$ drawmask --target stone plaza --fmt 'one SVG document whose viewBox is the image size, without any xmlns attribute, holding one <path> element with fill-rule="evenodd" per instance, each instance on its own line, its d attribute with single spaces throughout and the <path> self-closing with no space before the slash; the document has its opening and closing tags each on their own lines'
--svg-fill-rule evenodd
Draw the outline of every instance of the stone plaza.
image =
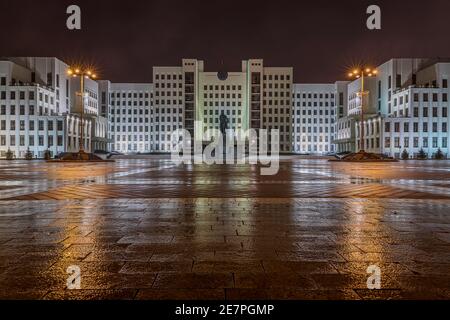
<svg viewBox="0 0 450 320">
<path fill-rule="evenodd" d="M 257 165 L 175 165 L 164 155 L 118 160 L 113 163 L 48 163 L 41 161 L 0 161 L 0 299 L 203 299 L 450 299 L 450 161 L 403 161 L 395 163 L 333 163 L 323 159 L 307 159 L 292 156 L 282 158 L 277 176 L 262 176 Z M 366 269 L 372 264 L 381 268 L 381 289 L 368 290 Z M 81 288 L 67 289 L 67 269 L 77 265 L 81 272 Z"/>
</svg>

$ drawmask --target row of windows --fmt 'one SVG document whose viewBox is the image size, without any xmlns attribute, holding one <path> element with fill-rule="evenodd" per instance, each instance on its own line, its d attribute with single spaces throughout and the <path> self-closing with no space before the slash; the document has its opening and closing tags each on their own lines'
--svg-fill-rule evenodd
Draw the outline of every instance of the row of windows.
<svg viewBox="0 0 450 320">
<path fill-rule="evenodd" d="M 301 114 L 304 116 L 309 115 L 314 115 L 314 116 L 318 115 L 322 116 L 323 115 L 327 116 L 331 114 L 332 115 L 334 115 L 334 110 L 331 110 L 329 113 L 329 110 L 302 110 Z M 300 110 L 296 110 L 296 114 L 299 115 L 300 115 Z M 294 109 L 292 114 L 295 115 L 294 111 Z"/>
<path fill-rule="evenodd" d="M 335 98 L 335 94 L 334 93 L 328 94 L 329 93 L 322 94 L 324 93 L 316 94 L 318 93 L 313 94 L 311 93 L 307 94 L 305 93 L 301 94 L 297 93 L 298 94 L 293 94 L 293 97 L 295 97 L 299 100 L 302 96 L 303 99 L 333 99 Z"/>
<path fill-rule="evenodd" d="M 437 137 L 432 137 L 432 139 L 431 144 L 432 148 L 447 148 L 448 146 L 448 140 L 445 136 L 440 139 Z M 422 139 L 422 143 L 423 144 L 419 145 L 419 137 L 413 137 L 412 139 L 412 146 L 413 148 L 417 148 L 421 147 L 424 148 L 428 148 L 429 146 L 429 137 L 423 137 Z M 399 137 L 395 137 L 394 139 L 394 143 L 393 147 L 396 148 L 406 148 L 410 147 L 410 140 L 411 140 L 408 136 L 403 139 L 403 145 L 400 144 L 400 140 L 401 141 Z M 384 145 L 386 149 L 391 147 L 391 138 L 389 137 L 385 137 Z M 439 144 L 439 139 L 441 142 L 440 146 Z"/>
<path fill-rule="evenodd" d="M 290 112 L 290 108 L 287 108 L 283 106 L 283 107 L 270 108 L 264 107 L 263 110 L 265 114 L 281 114 L 281 115 L 285 114 L 289 114 Z M 275 112 L 276 111 L 278 112 Z"/>
<path fill-rule="evenodd" d="M 428 122 L 423 122 L 421 128 L 420 132 L 428 132 L 429 129 Z M 439 125 L 437 122 L 433 122 L 431 128 L 433 133 L 434 132 L 439 132 Z M 393 132 L 400 132 L 400 130 L 401 126 L 399 122 L 395 122 L 393 126 Z M 409 132 L 410 130 L 410 123 L 404 121 L 403 126 L 403 132 Z M 443 122 L 442 124 L 441 122 L 441 132 L 447 132 L 448 129 L 447 122 Z M 385 125 L 385 132 L 388 132 L 387 133 L 391 132 L 392 127 L 390 122 L 386 122 Z M 413 132 L 419 132 L 419 124 L 418 122 L 414 122 L 412 128 Z"/>
<path fill-rule="evenodd" d="M 302 127 L 302 130 L 300 130 L 300 127 L 296 127 L 293 131 L 294 134 L 298 134 L 303 133 L 303 134 L 310 133 L 325 133 L 327 134 L 331 132 L 332 133 L 334 133 L 334 129 L 332 128 L 329 129 L 328 127 L 319 127 L 315 129 L 314 128 L 316 127 L 307 127 L 309 128 Z"/>
<path fill-rule="evenodd" d="M 324 119 L 320 118 L 319 119 L 315 118 L 314 119 L 308 118 L 309 119 L 303 118 L 302 121 L 303 124 L 307 124 L 306 123 L 310 124 L 314 123 L 315 124 L 319 123 L 320 124 L 324 124 L 322 123 L 328 124 L 329 122 L 327 118 Z M 300 119 L 298 118 L 296 119 L 297 123 L 300 123 Z M 334 121 L 335 120 L 331 119 L 331 123 L 334 123 Z"/>
<path fill-rule="evenodd" d="M 169 113 L 172 111 L 172 113 L 182 113 L 182 108 L 167 108 L 161 107 L 163 108 L 158 108 L 150 109 L 150 114 Z M 133 114 L 137 115 L 138 113 L 138 109 L 115 109 L 111 108 L 111 114 L 115 114 L 117 110 L 117 114 L 129 114 L 129 115 Z M 139 113 L 140 115 L 145 114 L 149 114 L 149 109 L 139 109 Z"/>
<path fill-rule="evenodd" d="M 169 89 L 173 88 L 174 89 L 179 88 L 180 90 L 183 86 L 181 82 L 177 84 L 178 83 L 172 83 L 174 84 L 168 83 L 160 83 L 156 82 L 154 85 L 156 89 L 160 89 L 158 88 L 165 89 Z"/>
<path fill-rule="evenodd" d="M 276 97 L 274 98 L 280 97 L 284 98 L 285 97 L 290 97 L 290 93 L 288 92 L 280 91 L 272 91 L 266 92 L 266 91 L 263 93 L 263 97 Z"/>
<path fill-rule="evenodd" d="M 236 99 L 236 98 L 240 99 L 242 98 L 242 94 L 234 94 L 236 93 L 230 94 L 226 94 L 226 95 L 223 93 L 219 95 L 218 93 L 214 94 L 210 93 L 210 94 L 205 93 L 204 95 L 204 99 L 219 99 L 219 98 L 223 99 L 227 98 L 228 99 Z"/>
<path fill-rule="evenodd" d="M 285 122 L 290 122 L 290 118 L 288 117 L 282 118 L 284 117 L 263 117 L 263 121 L 266 122 L 283 122 L 287 123 Z"/>
<path fill-rule="evenodd" d="M 117 118 L 111 118 L 111 122 L 123 122 L 126 123 L 128 120 L 128 123 L 149 123 L 149 118 L 127 118 L 122 118 L 122 121 L 121 120 L 118 116 Z"/>
<path fill-rule="evenodd" d="M 267 90 L 268 88 L 269 90 L 276 89 L 274 90 L 281 89 L 290 89 L 291 87 L 290 83 L 285 83 L 287 84 L 282 83 L 278 84 L 278 83 L 271 84 L 273 83 L 268 83 L 268 86 L 265 82 L 263 85 L 263 89 Z M 290 94 L 290 91 L 287 93 Z"/>
<path fill-rule="evenodd" d="M 241 110 L 224 110 L 223 113 L 226 114 L 228 116 L 232 115 L 235 116 L 236 114 L 240 116 L 241 116 Z M 213 114 L 219 117 L 219 110 L 204 110 L 204 114 L 205 116 L 208 115 L 208 113 L 212 116 Z M 221 115 L 222 113 L 223 112 L 220 112 Z"/>
<path fill-rule="evenodd" d="M 164 74 L 156 73 L 155 75 L 155 79 L 158 80 L 182 80 L 183 78 L 182 74 Z"/>
<path fill-rule="evenodd" d="M 302 133 L 329 133 L 329 128 L 327 127 L 302 127 Z M 334 131 L 332 127 L 331 129 L 331 133 L 335 132 Z M 298 130 L 301 128 L 297 128 L 297 132 L 299 132 Z"/>
<path fill-rule="evenodd" d="M 157 105 L 161 105 L 159 104 L 163 105 L 166 104 L 167 101 L 167 104 L 171 104 L 175 105 L 177 104 L 182 105 L 183 103 L 183 101 L 181 100 L 156 100 L 155 103 Z"/>
<path fill-rule="evenodd" d="M 302 149 L 303 151 L 314 152 L 328 152 L 329 150 L 329 149 L 328 145 L 323 145 L 325 146 L 319 145 L 320 146 L 315 145 L 311 145 L 305 146 L 307 145 L 302 145 Z"/>
<path fill-rule="evenodd" d="M 421 99 L 419 99 L 419 93 L 414 93 L 414 102 L 418 102 L 420 101 L 425 102 L 429 102 L 429 96 L 431 96 L 427 93 L 422 93 L 421 95 Z M 432 102 L 439 102 L 438 95 L 438 93 L 434 93 L 432 94 L 431 95 L 432 99 L 431 97 Z M 442 93 L 441 96 L 441 101 L 443 102 L 447 102 L 448 100 L 448 98 L 447 93 Z M 398 99 L 394 99 L 394 107 L 396 104 L 396 100 Z M 407 100 L 407 98 L 404 99 Z M 408 102 L 406 101 L 405 101 L 406 103 Z M 402 102 L 399 103 L 402 104 Z"/>
<path fill-rule="evenodd" d="M 217 118 L 204 118 L 203 121 L 205 123 L 214 123 L 218 124 L 219 123 L 219 119 Z M 240 124 L 242 123 L 242 119 L 240 118 L 234 119 L 236 118 L 230 118 L 228 123 L 232 125 L 237 123 Z"/>
<path fill-rule="evenodd" d="M 38 125 L 37 126 L 38 130 L 41 131 L 45 130 L 45 122 L 47 122 L 47 130 L 51 131 L 55 128 L 59 131 L 63 131 L 63 121 L 61 120 L 56 121 L 56 126 L 54 125 L 54 121 L 52 120 L 43 121 L 45 120 L 41 120 L 37 121 Z M 26 128 L 26 122 L 27 121 L 23 120 L 18 121 L 12 120 L 8 123 L 10 123 L 9 130 L 16 130 L 16 128 L 19 128 L 19 130 L 25 130 Z M 35 130 L 35 121 L 31 120 L 29 122 L 28 120 L 29 127 L 28 125 L 28 130 L 33 131 Z M 0 123 L 0 130 L 7 130 L 6 124 L 6 120 L 1 120 Z M 18 123 L 17 127 L 16 123 Z"/>
<path fill-rule="evenodd" d="M 284 80 L 289 81 L 291 80 L 291 76 L 289 75 L 264 75 L 263 78 L 266 82 L 266 80 L 273 81 L 271 80 L 279 81 L 277 80 L 286 81 Z"/>
<path fill-rule="evenodd" d="M 242 106 L 242 102 L 240 101 L 236 102 L 236 101 L 231 102 L 229 101 L 225 102 L 221 101 L 223 102 L 214 101 L 216 102 L 210 101 L 205 101 L 203 104 L 204 107 L 219 107 L 219 106 L 223 107 L 227 106 L 228 107 L 236 107 L 236 106 L 240 107 Z"/>
<path fill-rule="evenodd" d="M 126 118 L 114 117 L 116 118 L 111 118 L 111 122 L 118 122 L 116 123 L 122 122 L 127 123 L 125 122 L 132 123 L 145 123 L 143 122 L 148 123 L 150 122 L 150 118 L 146 117 L 142 118 L 143 117 L 130 117 Z M 153 119 L 152 117 L 151 121 L 159 122 L 161 120 L 162 122 L 169 121 L 177 121 L 182 122 L 183 117 L 181 116 L 175 117 L 177 116 L 170 117 L 170 115 L 164 116 L 164 115 L 160 117 L 158 116 Z"/>
<path fill-rule="evenodd" d="M 285 105 L 290 106 L 291 104 L 292 103 L 288 100 L 264 100 L 264 104 L 267 105 L 274 105 L 276 106 L 281 105 Z"/>
<path fill-rule="evenodd" d="M 117 92 L 112 92 L 110 95 L 111 99 L 123 97 L 121 98 L 127 98 L 131 99 L 132 98 L 137 99 L 137 98 L 141 99 L 144 98 L 148 99 L 150 96 L 151 95 L 147 92 L 144 93 L 140 92 L 139 94 L 135 92 L 134 93 L 128 92 L 130 93 L 122 92 L 123 93 Z"/>
<path fill-rule="evenodd" d="M 40 91 L 38 95 L 39 97 L 39 101 L 42 102 L 49 103 L 49 99 L 51 104 L 55 103 L 54 102 L 54 97 L 53 95 L 49 96 L 48 94 L 44 94 Z M 20 91 L 18 95 L 16 91 L 10 91 L 9 99 L 12 100 L 19 98 L 19 100 L 25 100 L 25 91 Z M 35 92 L 33 91 L 28 91 L 28 100 L 35 100 Z M 0 94 L 0 100 L 6 100 L 7 98 L 7 92 L 5 91 L 1 91 Z"/>
<path fill-rule="evenodd" d="M 156 97 L 162 96 L 162 97 L 166 96 L 169 97 L 174 96 L 172 97 L 177 97 L 177 96 L 181 97 L 183 96 L 183 92 L 181 91 L 156 91 L 155 94 Z"/>
<path fill-rule="evenodd" d="M 122 142 L 129 141 L 150 141 L 150 136 L 148 135 L 117 135 L 114 140 L 119 142 L 124 141 Z M 113 137 L 114 139 L 114 136 Z"/>
<path fill-rule="evenodd" d="M 35 136 L 28 136 L 28 140 L 27 145 L 25 140 L 26 140 L 24 135 L 20 135 L 18 141 L 18 145 L 21 146 L 35 146 Z M 50 135 L 48 136 L 47 137 L 47 146 L 53 146 L 55 143 L 55 136 L 51 135 Z M 9 146 L 16 146 L 16 136 L 12 134 L 9 138 Z M 58 135 L 57 137 L 56 135 L 56 145 L 58 146 L 62 146 L 63 144 L 63 137 L 62 135 Z M 44 146 L 45 137 L 41 135 L 39 135 L 37 140 L 38 146 Z M 7 140 L 5 135 L 1 135 L 0 138 L 0 146 L 5 146 L 7 141 Z"/>
<path fill-rule="evenodd" d="M 11 106 L 8 110 L 7 106 L 4 105 L 0 106 L 0 115 L 8 115 L 12 116 L 17 115 L 23 116 L 30 115 L 30 116 L 35 115 L 35 107 L 33 106 L 29 106 L 28 109 L 28 115 L 26 112 L 27 108 L 25 106 L 21 106 L 20 105 L 18 115 L 16 112 L 16 106 Z M 56 111 L 47 107 L 45 107 L 39 106 L 37 115 L 38 114 L 39 116 L 46 115 L 54 115 L 58 113 L 59 111 L 58 106 Z"/>
<path fill-rule="evenodd" d="M 149 101 L 132 101 L 124 102 L 120 103 L 118 100 L 117 104 L 113 101 L 111 101 L 111 105 L 114 106 L 118 106 L 118 107 L 122 106 L 124 107 L 128 105 L 129 106 L 150 106 Z"/>
<path fill-rule="evenodd" d="M 326 134 L 326 136 L 313 136 L 307 135 L 309 136 L 303 135 L 301 137 L 299 135 L 296 140 L 299 141 L 300 141 L 300 137 L 301 139 L 302 142 L 314 142 L 325 143 L 329 142 L 329 138 Z"/>
<path fill-rule="evenodd" d="M 118 115 L 123 114 L 127 114 L 132 115 L 130 114 L 139 115 L 147 115 L 149 114 L 149 110 L 147 109 L 118 109 L 116 110 L 112 108 L 111 109 L 110 111 L 111 115 L 118 114 Z M 152 114 L 154 113 L 152 112 L 151 112 Z"/>
<path fill-rule="evenodd" d="M 429 117 L 430 111 L 429 113 L 430 108 L 426 107 L 422 107 L 422 117 Z M 431 108 L 431 113 L 432 117 L 438 117 L 439 115 L 439 108 L 435 107 Z M 448 117 L 448 111 L 447 107 L 442 107 L 441 110 L 441 117 L 445 117 L 444 118 Z M 415 117 L 419 117 L 419 109 L 418 107 L 414 107 L 413 110 L 413 116 Z"/>
<path fill-rule="evenodd" d="M 421 117 L 426 118 L 431 116 L 432 117 L 437 118 L 435 117 L 440 117 L 447 118 L 448 116 L 448 111 L 447 107 L 437 108 L 439 107 L 414 107 L 413 110 L 413 117 L 417 117 L 415 118 Z M 409 110 L 410 109 L 407 108 L 392 112 L 393 117 L 398 117 L 396 116 L 404 117 L 402 116 L 409 117 Z M 389 113 L 391 113 L 390 107 L 389 109 Z"/>
<path fill-rule="evenodd" d="M 303 102 L 302 105 L 304 107 L 331 107 L 329 106 L 334 107 L 335 105 L 333 101 L 329 103 L 327 102 L 308 102 L 309 103 Z M 300 102 L 295 103 L 297 104 L 292 104 L 295 106 L 300 107 Z"/>
<path fill-rule="evenodd" d="M 242 90 L 242 86 L 240 85 L 220 85 L 222 86 L 216 85 L 204 85 L 203 89 L 205 90 L 203 91 L 213 91 L 213 90 L 217 91 L 221 90 L 222 91 L 236 91 L 236 90 L 240 91 Z"/>
</svg>

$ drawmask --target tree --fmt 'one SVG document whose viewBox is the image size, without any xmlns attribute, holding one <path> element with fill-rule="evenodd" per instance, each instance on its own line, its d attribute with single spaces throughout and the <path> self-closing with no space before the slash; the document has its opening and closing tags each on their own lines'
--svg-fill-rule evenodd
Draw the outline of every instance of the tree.
<svg viewBox="0 0 450 320">
<path fill-rule="evenodd" d="M 32 160 L 33 158 L 33 154 L 28 147 L 27 150 L 25 154 L 25 159 L 28 160 Z"/>
<path fill-rule="evenodd" d="M 405 149 L 404 149 L 401 155 L 402 160 L 408 160 L 409 158 L 409 154 L 407 150 Z"/>
<path fill-rule="evenodd" d="M 419 151 L 418 156 L 417 154 L 417 159 L 423 160 L 427 159 L 427 155 L 424 151 L 422 147 Z"/>
<path fill-rule="evenodd" d="M 13 152 L 8 148 L 7 152 L 6 153 L 6 159 L 9 160 L 13 160 L 14 156 Z"/>
<path fill-rule="evenodd" d="M 443 160 L 445 157 L 443 153 L 439 147 L 438 149 L 434 155 L 434 158 L 437 160 Z"/>
</svg>

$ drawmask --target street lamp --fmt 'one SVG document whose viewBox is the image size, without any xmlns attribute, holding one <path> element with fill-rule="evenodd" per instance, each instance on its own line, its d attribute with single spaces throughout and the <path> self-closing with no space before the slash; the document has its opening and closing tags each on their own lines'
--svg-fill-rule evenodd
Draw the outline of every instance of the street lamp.
<svg viewBox="0 0 450 320">
<path fill-rule="evenodd" d="M 355 69 L 347 75 L 351 78 L 361 79 L 361 90 L 359 94 L 359 95 L 361 99 L 361 110 L 360 115 L 361 113 L 360 132 L 360 152 L 364 152 L 364 111 L 363 107 L 364 95 L 366 95 L 370 92 L 365 92 L 364 89 L 364 78 L 365 76 L 369 77 L 376 76 L 378 72 L 376 69 L 366 68 L 363 68 L 359 69 Z"/>
<path fill-rule="evenodd" d="M 67 71 L 67 75 L 74 77 L 80 77 L 80 92 L 79 94 L 81 98 L 80 119 L 80 135 L 79 154 L 85 153 L 84 152 L 84 125 L 83 121 L 84 109 L 84 94 L 85 96 L 84 87 L 84 80 L 87 79 L 96 79 L 97 77 L 95 73 L 88 69 L 83 69 L 77 68 L 73 69 L 69 68 Z"/>
</svg>

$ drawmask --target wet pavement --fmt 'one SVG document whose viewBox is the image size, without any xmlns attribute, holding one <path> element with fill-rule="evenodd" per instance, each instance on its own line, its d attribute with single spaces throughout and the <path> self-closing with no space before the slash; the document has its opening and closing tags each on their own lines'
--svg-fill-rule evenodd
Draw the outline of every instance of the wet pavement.
<svg viewBox="0 0 450 320">
<path fill-rule="evenodd" d="M 114 163 L 78 164 L 49 164 L 37 161 L 0 161 L 0 298 L 7 299 L 450 299 L 450 161 L 413 161 L 381 164 L 330 163 L 324 160 L 286 159 L 280 163 L 280 172 L 274 176 L 261 176 L 258 165 L 220 166 L 192 165 L 176 166 L 167 159 L 154 157 L 146 159 L 119 160 Z M 367 268 L 370 264 L 381 268 L 381 290 L 367 290 Z M 66 281 L 69 276 L 66 271 L 69 266 L 78 266 L 81 271 L 81 289 L 68 290 Z"/>
</svg>

